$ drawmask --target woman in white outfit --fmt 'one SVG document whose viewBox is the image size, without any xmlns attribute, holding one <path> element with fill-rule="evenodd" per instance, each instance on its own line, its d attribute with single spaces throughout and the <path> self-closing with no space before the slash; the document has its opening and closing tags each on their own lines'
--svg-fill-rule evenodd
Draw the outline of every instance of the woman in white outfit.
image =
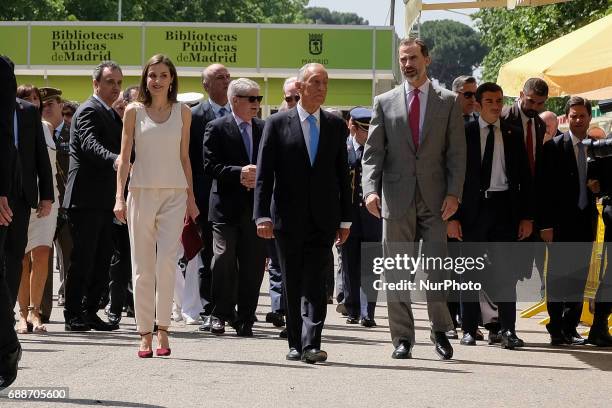
<svg viewBox="0 0 612 408">
<path fill-rule="evenodd" d="M 21 278 L 18 296 L 19 310 L 19 320 L 16 330 L 21 334 L 31 331 L 35 333 L 44 333 L 48 330 L 42 322 L 40 306 L 48 273 L 50 255 L 56 226 L 59 204 L 56 198 L 52 204 L 50 215 L 44 216 L 39 208 L 31 210 L 28 231 L 28 240 L 23 261 Z M 43 119 L 42 124 L 54 180 L 56 175 L 56 156 L 55 143 L 53 139 L 51 125 Z M 40 110 L 41 106 L 41 99 L 39 89 L 31 85 L 21 85 L 17 90 L 17 96 L 33 104 Z M 58 197 L 57 186 L 54 182 L 54 197 Z M 45 312 L 50 315 L 50 310 Z"/>
<path fill-rule="evenodd" d="M 152 331 L 156 322 L 158 326 L 157 336 L 158 340 L 157 356 L 170 356 L 167 328 L 170 324 L 178 245 L 185 217 L 189 215 L 194 221 L 199 213 L 193 196 L 191 166 L 189 159 L 189 143 L 191 116 L 189 108 L 177 101 L 178 83 L 176 69 L 168 57 L 159 54 L 152 57 L 145 66 L 142 73 L 137 102 L 129 104 L 126 109 L 124 118 L 120 159 L 118 168 L 116 202 L 114 211 L 118 221 L 127 222 L 130 237 L 136 325 L 141 338 L 138 356 L 142 358 L 152 357 Z M 130 158 L 133 145 L 135 149 L 135 160 L 132 166 L 126 204 L 123 194 L 130 166 Z"/>
</svg>

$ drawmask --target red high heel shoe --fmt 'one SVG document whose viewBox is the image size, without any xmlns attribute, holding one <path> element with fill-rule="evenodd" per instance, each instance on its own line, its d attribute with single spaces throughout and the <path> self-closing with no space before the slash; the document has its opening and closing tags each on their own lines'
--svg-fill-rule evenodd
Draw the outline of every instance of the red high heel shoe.
<svg viewBox="0 0 612 408">
<path fill-rule="evenodd" d="M 152 358 L 153 356 L 153 351 L 151 350 L 139 350 L 138 353 L 138 357 L 141 358 Z M 140 337 L 146 336 L 152 333 L 150 332 L 142 334 L 139 333 Z"/>
<path fill-rule="evenodd" d="M 171 354 L 171 349 L 169 348 L 157 348 L 156 351 L 156 355 L 159 356 L 170 356 Z M 164 329 L 160 329 L 158 326 L 158 334 L 160 330 L 161 331 L 168 333 L 168 331 Z"/>
</svg>

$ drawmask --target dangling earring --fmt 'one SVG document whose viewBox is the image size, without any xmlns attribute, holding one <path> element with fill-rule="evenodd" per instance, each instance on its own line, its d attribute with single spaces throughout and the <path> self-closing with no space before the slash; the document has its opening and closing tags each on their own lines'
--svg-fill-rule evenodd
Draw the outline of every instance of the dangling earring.
<svg viewBox="0 0 612 408">
<path fill-rule="evenodd" d="M 169 93 L 173 92 L 172 91 L 172 85 L 170 85 L 169 88 Z"/>
</svg>

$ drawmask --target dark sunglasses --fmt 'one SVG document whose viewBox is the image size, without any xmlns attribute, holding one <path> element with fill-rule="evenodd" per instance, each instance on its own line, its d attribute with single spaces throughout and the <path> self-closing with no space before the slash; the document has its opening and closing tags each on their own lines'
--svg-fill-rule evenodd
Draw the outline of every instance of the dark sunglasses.
<svg viewBox="0 0 612 408">
<path fill-rule="evenodd" d="M 298 95 L 291 95 L 289 96 L 285 96 L 285 99 L 284 97 L 285 102 L 289 103 L 293 101 L 298 102 L 300 100 L 300 96 Z"/>
<path fill-rule="evenodd" d="M 242 98 L 247 98 L 250 103 L 254 103 L 255 101 L 260 102 L 262 101 L 263 97 L 264 96 L 250 96 L 240 95 L 236 95 L 237 97 Z"/>
<path fill-rule="evenodd" d="M 464 98 L 469 99 L 473 97 L 475 97 L 476 93 L 474 92 L 469 91 L 467 92 L 460 92 L 463 94 Z"/>
</svg>

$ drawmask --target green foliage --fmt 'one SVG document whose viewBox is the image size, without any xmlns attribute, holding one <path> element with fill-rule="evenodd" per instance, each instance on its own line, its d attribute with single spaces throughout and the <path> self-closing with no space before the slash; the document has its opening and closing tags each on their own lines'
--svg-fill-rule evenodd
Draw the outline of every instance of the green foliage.
<svg viewBox="0 0 612 408">
<path fill-rule="evenodd" d="M 370 23 L 355 13 L 350 13 L 331 11 L 327 8 L 315 7 L 309 7 L 304 10 L 303 15 L 310 22 L 318 24 L 328 24 L 351 25 L 367 25 Z"/>
<path fill-rule="evenodd" d="M 482 35 L 482 43 L 491 49 L 483 61 L 483 80 L 490 81 L 496 81 L 501 65 L 513 59 L 596 20 L 612 12 L 612 0 L 573 0 L 572 1 L 539 7 L 518 7 L 513 10 L 508 10 L 504 8 L 492 9 L 483 9 L 474 14 L 475 23 Z M 610 39 L 600 39 L 605 42 Z"/>
<path fill-rule="evenodd" d="M 4 1 L 0 2 L 0 20 L 11 21 L 20 21 L 59 20 L 66 20 L 68 16 L 63 0 L 19 0 L 15 1 Z"/>
<path fill-rule="evenodd" d="M 465 75 L 471 75 L 475 67 L 479 66 L 488 49 L 481 44 L 480 34 L 467 25 L 451 20 L 425 21 L 420 28 L 420 36 L 429 47 L 432 62 L 428 69 L 429 75 L 449 87 L 456 76 Z"/>
</svg>

